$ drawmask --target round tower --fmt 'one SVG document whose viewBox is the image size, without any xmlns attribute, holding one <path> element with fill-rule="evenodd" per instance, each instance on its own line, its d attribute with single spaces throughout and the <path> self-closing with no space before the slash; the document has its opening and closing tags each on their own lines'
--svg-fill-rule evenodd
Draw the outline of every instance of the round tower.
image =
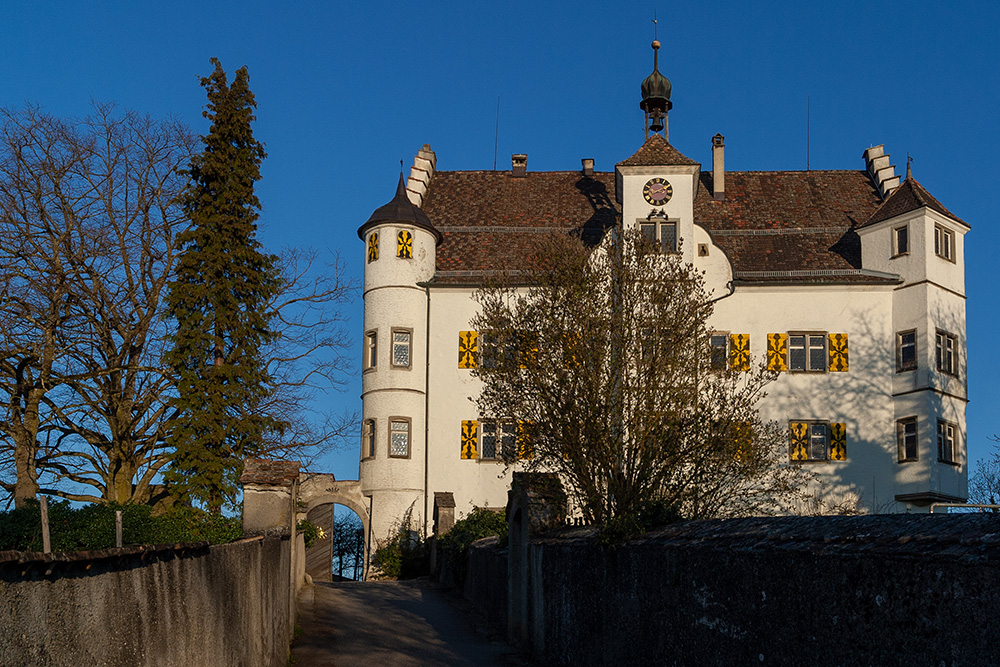
<svg viewBox="0 0 1000 667">
<path fill-rule="evenodd" d="M 364 341 L 362 387 L 363 421 L 360 472 L 361 490 L 370 501 L 371 535 L 374 541 L 384 540 L 409 511 L 413 529 L 418 531 L 424 519 L 426 423 L 427 292 L 420 284 L 432 278 L 435 271 L 436 246 L 442 238 L 423 211 L 411 202 L 401 174 L 395 197 L 374 212 L 357 232 L 365 244 L 364 301 Z"/>
</svg>

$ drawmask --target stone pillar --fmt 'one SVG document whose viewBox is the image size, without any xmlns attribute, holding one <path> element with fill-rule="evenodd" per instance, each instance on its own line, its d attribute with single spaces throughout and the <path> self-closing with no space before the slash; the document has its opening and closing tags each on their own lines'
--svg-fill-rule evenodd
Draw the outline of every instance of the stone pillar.
<svg viewBox="0 0 1000 667">
<path fill-rule="evenodd" d="M 540 572 L 540 562 L 536 553 L 529 549 L 529 542 L 535 535 L 564 525 L 567 512 L 567 498 L 557 475 L 550 473 L 537 473 L 515 472 L 508 496 L 507 512 L 509 553 L 508 594 L 508 637 L 537 655 L 541 655 L 544 641 L 543 594 L 541 583 L 534 575 Z"/>
<path fill-rule="evenodd" d="M 433 534 L 430 539 L 430 571 L 433 573 L 437 571 L 437 549 L 439 537 L 451 530 L 455 522 L 455 502 L 453 492 L 434 492 L 433 521 Z"/>
</svg>

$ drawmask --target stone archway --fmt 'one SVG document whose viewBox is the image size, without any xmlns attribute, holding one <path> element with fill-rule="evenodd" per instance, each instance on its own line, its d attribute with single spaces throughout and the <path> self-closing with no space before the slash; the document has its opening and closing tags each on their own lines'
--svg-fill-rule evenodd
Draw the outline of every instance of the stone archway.
<svg viewBox="0 0 1000 667">
<path fill-rule="evenodd" d="M 357 514 L 362 524 L 365 546 L 365 573 L 366 575 L 370 549 L 370 519 L 367 499 L 362 495 L 360 481 L 356 480 L 336 480 L 332 474 L 302 471 L 299 475 L 298 486 L 298 500 L 307 512 L 326 504 L 337 504 L 345 506 Z"/>
</svg>

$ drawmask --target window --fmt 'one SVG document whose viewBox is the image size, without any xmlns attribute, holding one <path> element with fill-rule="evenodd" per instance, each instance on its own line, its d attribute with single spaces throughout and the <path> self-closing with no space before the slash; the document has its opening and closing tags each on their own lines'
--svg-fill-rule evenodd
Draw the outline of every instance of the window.
<svg viewBox="0 0 1000 667">
<path fill-rule="evenodd" d="M 791 436 L 790 457 L 793 461 L 825 461 L 830 459 L 829 453 L 830 449 L 830 425 L 826 422 L 814 421 L 816 422 L 791 422 L 790 427 Z"/>
<path fill-rule="evenodd" d="M 896 256 L 908 254 L 909 250 L 908 237 L 908 228 L 904 226 L 893 229 L 893 256 Z"/>
<path fill-rule="evenodd" d="M 936 333 L 936 366 L 939 371 L 953 375 L 957 374 L 956 352 L 956 336 L 939 330 Z"/>
<path fill-rule="evenodd" d="M 517 438 L 517 423 L 509 418 L 500 420 L 481 420 L 480 425 L 481 442 L 480 447 L 480 459 L 500 459 L 514 455 Z"/>
<path fill-rule="evenodd" d="M 373 232 L 369 234 L 367 248 L 367 262 L 372 262 L 378 259 L 379 249 L 379 243 L 378 245 L 379 237 L 378 232 Z"/>
<path fill-rule="evenodd" d="M 362 435 L 362 458 L 371 458 L 375 457 L 376 451 L 376 421 L 373 419 L 364 420 Z"/>
<path fill-rule="evenodd" d="M 406 230 L 400 230 L 397 234 L 397 257 L 405 259 L 412 259 L 412 233 Z"/>
<path fill-rule="evenodd" d="M 918 417 L 909 417 L 897 420 L 896 425 L 897 436 L 898 458 L 899 462 L 918 461 L 917 418 Z"/>
<path fill-rule="evenodd" d="M 954 262 L 954 232 L 939 225 L 935 225 L 934 232 L 935 255 Z"/>
<path fill-rule="evenodd" d="M 916 339 L 916 330 L 912 330 L 897 333 L 897 372 L 913 370 L 917 368 Z"/>
<path fill-rule="evenodd" d="M 725 370 L 727 365 L 728 355 L 728 333 L 713 333 L 710 337 L 710 368 L 713 370 Z"/>
<path fill-rule="evenodd" d="M 368 370 L 375 369 L 377 365 L 377 331 L 370 331 L 365 333 L 365 344 L 363 369 Z"/>
<path fill-rule="evenodd" d="M 957 428 L 955 424 L 943 421 L 937 421 L 937 427 L 938 449 L 938 461 L 955 465 L 956 461 L 955 444 Z"/>
<path fill-rule="evenodd" d="M 676 222 L 661 221 L 653 220 L 640 220 L 640 229 L 643 235 L 648 239 L 658 243 L 661 252 L 675 252 L 677 249 L 677 227 Z"/>
<path fill-rule="evenodd" d="M 804 372 L 825 372 L 827 363 L 826 334 L 788 334 L 788 350 L 789 358 L 788 363 L 789 371 Z"/>
<path fill-rule="evenodd" d="M 392 366 L 396 367 L 409 368 L 411 364 L 411 352 L 412 330 L 392 329 L 392 356 L 391 360 Z"/>
<path fill-rule="evenodd" d="M 410 419 L 395 417 L 390 419 L 389 441 L 390 445 L 389 457 L 406 458 L 410 456 L 410 428 L 411 424 Z"/>
</svg>

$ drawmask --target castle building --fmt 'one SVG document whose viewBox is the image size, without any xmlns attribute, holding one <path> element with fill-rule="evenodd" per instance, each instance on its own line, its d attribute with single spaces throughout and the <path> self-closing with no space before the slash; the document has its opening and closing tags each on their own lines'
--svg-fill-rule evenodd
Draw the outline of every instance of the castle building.
<svg viewBox="0 0 1000 667">
<path fill-rule="evenodd" d="M 863 170 L 725 171 L 723 135 L 711 137 L 712 163 L 706 170 L 668 142 L 671 83 L 658 71 L 654 41 L 654 70 L 641 86 L 646 141 L 611 172 L 595 171 L 592 159 L 575 171 L 531 172 L 525 155 L 513 155 L 510 171 L 438 171 L 436 157 L 427 144 L 418 152 L 406 183 L 401 176 L 395 197 L 373 213 L 357 232 L 365 244 L 364 311 L 363 436 L 359 476 L 375 539 L 382 538 L 409 512 L 414 528 L 432 533 L 435 515 L 451 505 L 460 517 L 475 507 L 503 507 L 511 479 L 496 455 L 515 434 L 515 426 L 498 415 L 478 415 L 473 398 L 480 389 L 473 375 L 479 336 L 469 324 L 478 311 L 475 292 L 487 277 L 501 271 L 522 271 L 534 238 L 554 232 L 575 233 L 592 242 L 617 224 L 638 228 L 703 272 L 716 300 L 711 346 L 737 369 L 763 357 L 779 375 L 760 407 L 763 418 L 788 425 L 788 464 L 808 466 L 817 474 L 830 506 L 848 503 L 868 512 L 926 511 L 933 502 L 962 502 L 967 495 L 964 237 L 970 227 L 941 204 L 907 172 L 902 182 L 881 145 L 863 151 Z"/>
</svg>

